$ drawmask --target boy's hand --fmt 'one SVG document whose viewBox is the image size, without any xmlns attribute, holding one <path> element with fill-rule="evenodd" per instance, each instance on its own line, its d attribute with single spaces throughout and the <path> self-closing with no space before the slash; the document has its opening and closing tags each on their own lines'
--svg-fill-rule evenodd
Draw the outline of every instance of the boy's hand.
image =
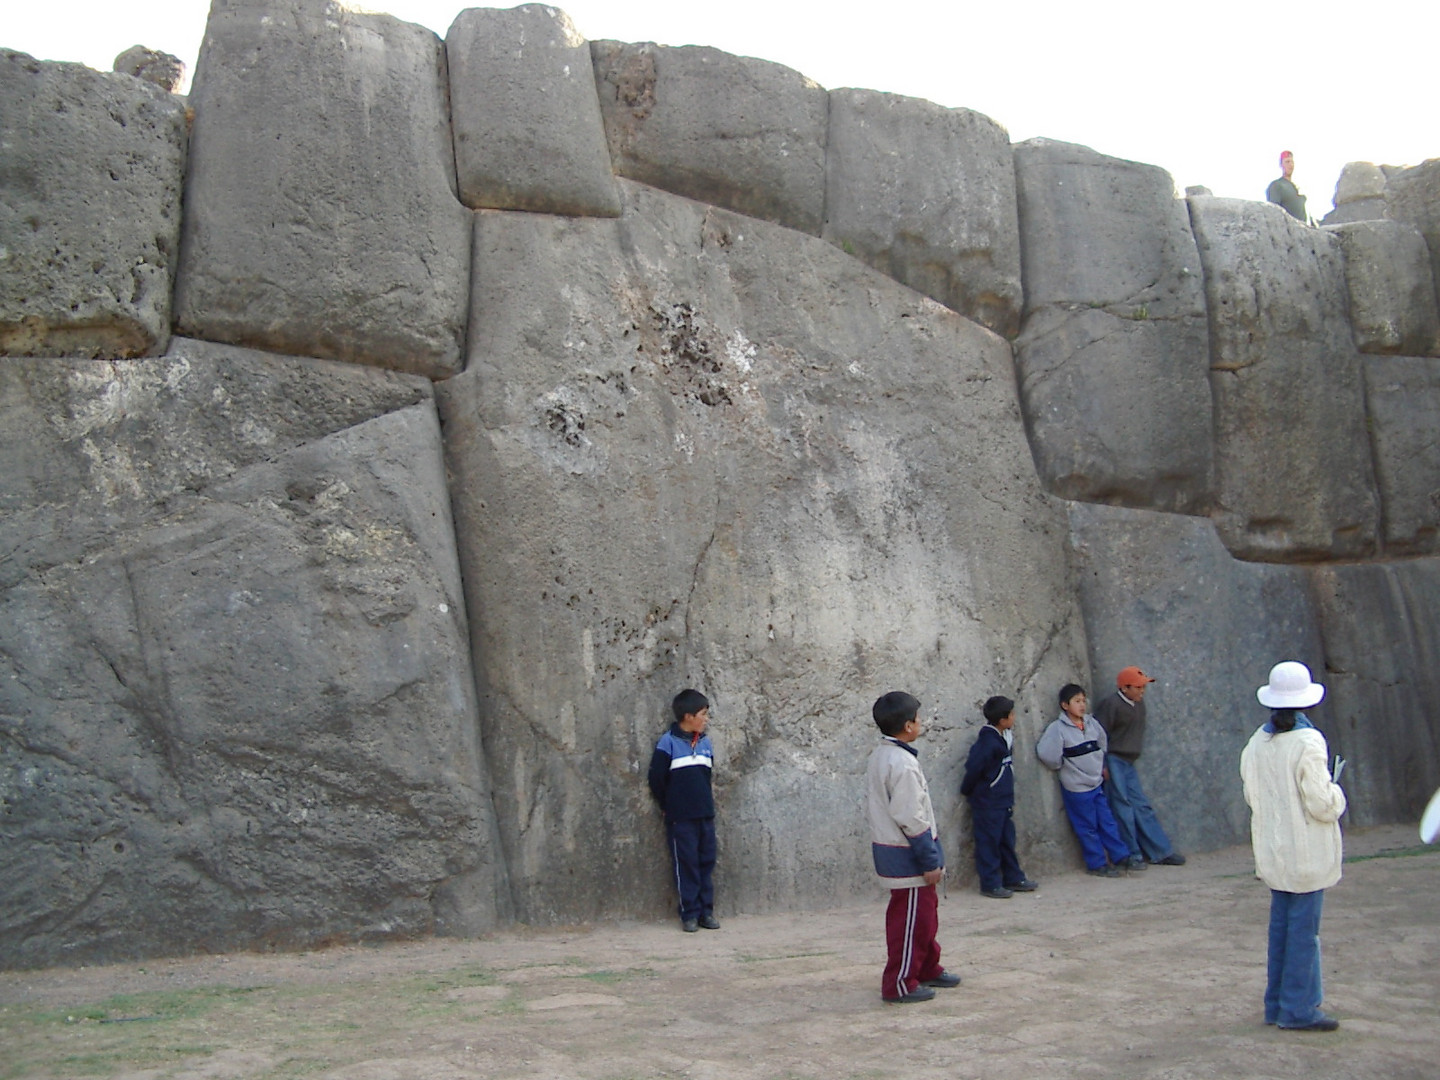
<svg viewBox="0 0 1440 1080">
<path fill-rule="evenodd" d="M 926 885 L 935 885 L 939 883 L 944 875 L 944 868 L 938 868 L 924 872 L 923 877 Z"/>
</svg>

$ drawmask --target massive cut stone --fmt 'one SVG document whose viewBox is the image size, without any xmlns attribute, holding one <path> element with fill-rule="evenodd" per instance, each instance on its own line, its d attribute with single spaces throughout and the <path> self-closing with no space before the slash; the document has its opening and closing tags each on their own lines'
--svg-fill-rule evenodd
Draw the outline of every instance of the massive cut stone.
<svg viewBox="0 0 1440 1080">
<path fill-rule="evenodd" d="M 1025 288 L 1025 323 L 1015 348 L 1022 400 L 1038 470 L 1049 489 L 1068 498 L 1184 512 L 1204 512 L 1212 496 L 1214 457 L 1207 329 L 1199 260 L 1184 203 L 1176 198 L 1171 176 L 1157 167 L 1110 157 L 1074 144 L 1035 138 L 1014 149 Z"/>
<path fill-rule="evenodd" d="M 1018 328 L 1021 302 L 1020 257 L 1016 212 L 1014 168 L 1007 131 L 991 119 L 968 109 L 947 109 L 922 99 L 849 88 L 830 92 L 824 237 L 877 269 L 1004 336 L 1013 337 Z"/>
<path fill-rule="evenodd" d="M 1270 203 L 1197 196 L 1189 200 L 1193 227 L 1204 270 L 1210 331 L 1217 462 L 1217 528 L 1228 549 L 1245 559 L 1292 561 L 1369 555 L 1375 551 L 1379 510 L 1365 417 L 1360 361 L 1347 318 L 1347 298 L 1339 240 L 1325 230 L 1307 228 Z"/>
<path fill-rule="evenodd" d="M 1148 733 L 1139 766 L 1146 791 L 1168 833 L 1181 849 L 1208 849 L 1249 841 L 1249 818 L 1238 775 L 1240 750 L 1269 714 L 1254 698 L 1274 662 L 1298 659 L 1320 674 L 1324 669 L 1318 622 L 1303 568 L 1250 564 L 1233 559 L 1220 542 L 1210 521 L 1190 517 L 1076 503 L 1070 505 L 1070 526 L 1090 654 L 1091 702 L 1114 691 L 1117 672 L 1133 663 L 1158 680 L 1147 692 Z"/>
<path fill-rule="evenodd" d="M 1327 227 L 1340 241 L 1344 255 L 1345 277 L 1349 295 L 1349 315 L 1356 345 L 1363 352 L 1415 355 L 1440 355 L 1440 318 L 1428 251 L 1423 237 L 1410 225 L 1388 220 L 1372 220 Z"/>
<path fill-rule="evenodd" d="M 589 45 L 561 10 L 537 3 L 506 10 L 473 8 L 461 11 L 445 37 L 460 198 L 469 206 L 526 210 L 575 215 L 618 216 L 620 207 L 600 113 Z"/>
<path fill-rule="evenodd" d="M 1432 276 L 1436 289 L 1440 291 L 1440 158 L 1434 158 L 1412 168 L 1399 169 L 1387 173 L 1388 180 L 1385 191 L 1387 218 L 1413 225 L 1424 237 L 1430 252 Z"/>
<path fill-rule="evenodd" d="M 19 52 L 0 50 L 0 356 L 134 357 L 163 351 L 170 332 L 171 296 L 180 226 L 180 202 L 186 155 L 185 102 L 129 75 L 97 72 L 79 64 L 43 62 Z"/>
<path fill-rule="evenodd" d="M 0 366 L 0 551 L 0 788 L 9 840 L 0 851 L 0 967 L 24 967 L 220 949 L 484 930 L 509 913 L 479 738 L 466 628 L 434 405 L 426 381 L 413 377 L 178 341 L 162 361 L 12 361 Z"/>
<path fill-rule="evenodd" d="M 1348 823 L 1360 826 L 1388 822 L 1415 822 L 1440 784 L 1440 724 L 1434 704 L 1440 697 L 1440 637 L 1434 612 L 1440 609 L 1440 561 L 1433 558 L 1374 564 L 1318 567 L 1309 570 L 1322 620 L 1326 664 L 1324 674 L 1315 676 L 1327 685 L 1327 697 L 1313 717 L 1329 739 L 1331 750 L 1349 759 L 1342 781 L 1349 799 Z"/>
<path fill-rule="evenodd" d="M 1387 554 L 1429 553 L 1440 549 L 1440 366 L 1433 359 L 1408 357 L 1366 357 L 1364 368 L 1369 425 L 1383 514 L 1383 536 Z"/>
<path fill-rule="evenodd" d="M 694 685 L 712 697 L 721 844 L 718 889 L 723 910 L 787 910 L 872 891 L 861 791 L 865 757 L 877 737 L 869 707 L 883 691 L 907 687 L 923 700 L 929 735 L 922 747 L 950 857 L 960 875 L 969 872 L 957 803 L 958 772 L 990 694 L 1019 698 L 1022 746 L 1051 718 L 1051 696 L 1085 654 L 1066 558 L 1064 508 L 1042 494 L 1028 458 L 1005 341 L 818 240 L 622 181 L 627 210 L 617 221 L 481 211 L 477 218 L 475 306 L 468 371 L 438 386 L 472 628 L 485 741 L 498 777 L 496 804 L 520 917 L 561 921 L 673 910 L 669 866 L 644 772 L 676 691 Z M 1031 756 L 1019 755 L 1021 840 L 1037 867 L 1071 856 L 1056 789 Z"/>
<path fill-rule="evenodd" d="M 339 359 L 439 377 L 459 371 L 468 300 L 469 213 L 455 198 L 454 156 L 449 128 L 442 45 L 433 32 L 389 17 L 358 14 L 326 0 L 214 0 L 189 100 L 196 113 L 187 185 L 183 257 L 177 287 L 177 323 L 188 335 L 291 353 Z"/>
<path fill-rule="evenodd" d="M 710 47 L 674 47 L 597 40 L 591 46 L 601 108 L 615 173 L 650 185 L 816 235 L 820 233 L 824 215 L 827 96 L 825 90 L 796 71 L 771 62 L 728 54 Z"/>
</svg>

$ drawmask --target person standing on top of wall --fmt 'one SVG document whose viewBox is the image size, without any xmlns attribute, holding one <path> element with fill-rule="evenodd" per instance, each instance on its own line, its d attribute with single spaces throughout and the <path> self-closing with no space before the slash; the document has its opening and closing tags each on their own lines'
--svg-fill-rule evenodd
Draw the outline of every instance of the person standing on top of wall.
<svg viewBox="0 0 1440 1080">
<path fill-rule="evenodd" d="M 1144 869 L 1146 862 L 1175 866 L 1184 865 L 1185 857 L 1176 851 L 1142 788 L 1136 766 L 1143 749 L 1147 717 L 1144 699 L 1149 684 L 1156 680 L 1131 665 L 1120 671 L 1116 678 L 1117 690 L 1098 703 L 1093 714 L 1108 736 L 1107 768 L 1104 790 L 1121 837 L 1131 853 L 1127 864 L 1133 869 Z"/>
<path fill-rule="evenodd" d="M 1289 214 L 1302 222 L 1307 221 L 1306 208 L 1306 197 L 1299 192 L 1292 179 L 1294 167 L 1294 157 L 1292 151 L 1284 150 L 1280 156 L 1282 176 L 1271 182 L 1266 191 L 1266 199 L 1270 202 L 1282 206 Z"/>
</svg>

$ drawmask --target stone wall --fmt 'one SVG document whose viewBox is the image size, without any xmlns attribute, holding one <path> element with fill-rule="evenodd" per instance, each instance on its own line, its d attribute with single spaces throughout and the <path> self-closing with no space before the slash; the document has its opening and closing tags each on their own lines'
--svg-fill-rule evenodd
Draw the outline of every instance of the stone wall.
<svg viewBox="0 0 1440 1080">
<path fill-rule="evenodd" d="M 873 698 L 902 687 L 924 702 L 924 757 L 956 881 L 974 882 L 957 772 L 991 693 L 1016 698 L 1021 857 L 1035 876 L 1079 862 L 1054 783 L 1030 750 L 1072 678 L 1100 697 L 1131 662 L 1157 675 L 1142 774 L 1174 837 L 1188 850 L 1242 842 L 1248 827 L 1235 762 L 1264 713 L 1252 695 L 1276 660 L 1303 659 L 1332 690 L 1315 718 L 1350 764 L 1352 822 L 1411 820 L 1440 780 L 1434 674 L 1440 667 L 1440 398 L 1435 165 L 1360 174 L 1348 224 L 1309 230 L 1270 205 L 1176 195 L 1164 170 L 1049 139 L 1012 146 L 1002 125 L 971 111 L 861 89 L 826 90 L 791 69 L 710 49 L 584 41 L 553 7 L 466 10 L 446 35 L 319 1 L 216 0 L 189 101 L 129 75 L 0 55 L 0 820 L 0 967 L 22 967 L 216 949 L 481 931 L 503 923 L 665 916 L 673 899 L 644 768 L 675 691 L 693 684 L 714 701 L 722 913 L 817 907 L 875 894 L 860 804 Z"/>
</svg>

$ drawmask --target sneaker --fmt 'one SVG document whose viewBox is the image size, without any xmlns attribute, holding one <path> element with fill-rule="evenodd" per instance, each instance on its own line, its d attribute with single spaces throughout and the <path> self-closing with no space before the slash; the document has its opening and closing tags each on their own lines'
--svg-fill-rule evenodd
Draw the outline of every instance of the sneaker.
<svg viewBox="0 0 1440 1080">
<path fill-rule="evenodd" d="M 1013 893 L 1012 889 L 1003 886 L 995 889 L 982 889 L 981 894 L 986 897 L 1000 899 L 1007 899 L 1012 897 Z"/>
<path fill-rule="evenodd" d="M 1182 866 L 1186 864 L 1186 857 L 1178 852 L 1172 852 L 1172 853 L 1160 859 L 1151 861 L 1156 865 L 1177 866 Z"/>
<path fill-rule="evenodd" d="M 1104 866 L 1096 868 L 1087 868 L 1086 873 L 1093 876 L 1100 876 L 1113 878 L 1120 876 L 1118 869 L 1108 864 Z"/>
<path fill-rule="evenodd" d="M 959 975 L 943 970 L 938 976 L 922 981 L 921 986 L 935 988 L 953 988 L 959 986 L 962 980 Z"/>
<path fill-rule="evenodd" d="M 1336 1019 L 1323 1012 L 1317 1010 L 1315 1018 L 1307 1024 L 1293 1026 L 1277 1025 L 1282 1030 L 1332 1032 L 1339 1028 L 1340 1022 Z"/>
<path fill-rule="evenodd" d="M 690 933 L 697 932 L 699 928 L 699 921 L 696 919 L 684 919 L 682 922 L 682 928 L 683 932 Z"/>
<path fill-rule="evenodd" d="M 705 914 L 699 918 L 698 923 L 699 927 L 706 929 L 715 930 L 720 928 L 720 922 L 711 914 Z"/>
<path fill-rule="evenodd" d="M 922 985 L 898 997 L 882 998 L 886 1003 L 895 1004 L 906 1004 L 931 1000 L 936 996 L 935 990 L 927 986 Z"/>
<path fill-rule="evenodd" d="M 1019 883 L 1007 883 L 1006 887 L 1015 892 L 1032 892 L 1038 889 L 1040 883 L 1024 877 Z"/>
</svg>

